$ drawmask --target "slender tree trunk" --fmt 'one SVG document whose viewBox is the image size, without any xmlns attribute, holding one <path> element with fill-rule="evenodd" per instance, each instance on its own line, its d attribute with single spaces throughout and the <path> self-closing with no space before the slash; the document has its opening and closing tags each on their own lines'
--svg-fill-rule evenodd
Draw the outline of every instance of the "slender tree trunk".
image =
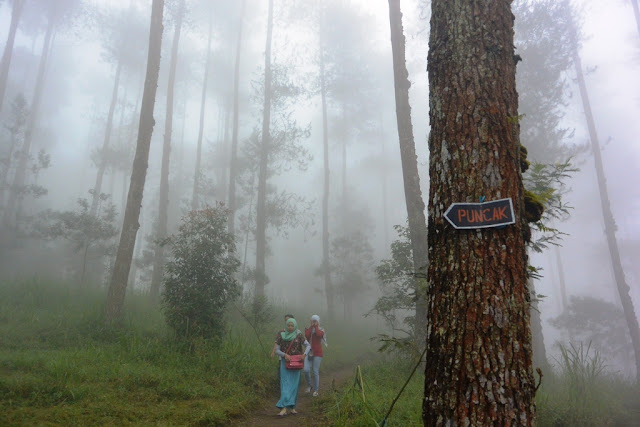
<svg viewBox="0 0 640 427">
<path fill-rule="evenodd" d="M 268 168 L 268 162 L 270 147 L 270 132 L 271 98 L 272 73 L 271 68 L 271 49 L 273 25 L 273 0 L 269 0 L 266 46 L 265 47 L 265 64 L 264 95 L 262 135 L 259 170 L 258 177 L 258 188 L 256 212 L 256 267 L 255 272 L 256 292 L 255 294 L 256 298 L 264 296 L 267 279 L 265 267 L 266 249 L 266 199 Z"/>
<path fill-rule="evenodd" d="M 428 324 L 423 415 L 424 425 L 535 425 L 535 386 L 532 368 L 532 349 L 527 278 L 527 257 L 525 236 L 529 233 L 524 214 L 524 193 L 519 161 L 518 101 L 515 83 L 513 16 L 508 0 L 432 0 L 428 63 L 429 95 L 430 110 L 429 161 L 430 189 L 428 219 L 429 264 L 428 269 Z M 516 222 L 501 229 L 456 230 L 445 220 L 444 213 L 453 202 L 476 202 L 482 197 L 491 200 L 512 198 Z"/>
<path fill-rule="evenodd" d="M 564 312 L 568 307 L 568 301 L 567 297 L 565 277 L 564 273 L 563 264 L 559 249 L 555 246 L 554 250 L 556 257 L 556 262 L 558 270 L 559 285 L 560 289 L 561 297 L 562 311 Z"/>
<path fill-rule="evenodd" d="M 86 270 L 88 255 L 89 249 L 89 245 L 85 245 L 83 253 L 83 262 L 81 275 L 80 284 L 82 287 L 86 286 L 85 281 Z"/>
<path fill-rule="evenodd" d="M 213 5 L 210 5 L 209 28 L 206 55 L 206 61 L 202 89 L 199 128 L 197 147 L 196 160 L 194 176 L 194 180 L 191 206 L 193 211 L 199 207 L 199 202 L 198 198 L 199 192 L 200 175 L 202 143 L 204 124 L 205 109 L 207 93 L 208 76 L 210 71 L 211 47 L 213 28 Z"/>
<path fill-rule="evenodd" d="M 547 359 L 546 348 L 544 341 L 544 337 L 542 325 L 541 314 L 539 308 L 539 302 L 535 288 L 534 280 L 528 279 L 529 287 L 531 294 L 530 312 L 532 341 L 533 349 L 532 359 L 534 368 L 540 368 L 545 373 L 552 373 L 551 367 Z"/>
<path fill-rule="evenodd" d="M 10 133 L 10 145 L 8 150 L 6 154 L 7 162 L 6 166 L 2 169 L 2 175 L 0 179 L 0 206 L 4 206 L 5 189 L 7 185 L 8 176 L 14 154 L 14 150 L 16 149 L 18 143 L 17 138 L 20 131 L 19 127 L 15 128 L 9 129 Z"/>
<path fill-rule="evenodd" d="M 253 210 L 254 194 L 253 188 L 254 188 L 255 177 L 255 173 L 252 173 L 251 178 L 250 184 L 251 192 L 248 209 L 247 230 L 246 228 L 245 237 L 244 252 L 242 266 L 242 270 L 243 274 L 242 277 L 242 281 L 243 291 L 245 290 L 244 287 L 246 281 L 247 271 L 247 258 L 249 241 L 250 231 L 251 231 L 250 226 L 253 220 L 252 215 Z"/>
<path fill-rule="evenodd" d="M 159 211 L 158 216 L 157 239 L 165 239 L 168 233 L 169 178 L 169 174 L 173 120 L 174 98 L 174 93 L 178 55 L 178 50 L 185 5 L 185 0 L 181 0 L 178 13 L 175 24 L 175 29 L 172 47 L 170 67 L 167 94 L 166 114 L 163 145 L 163 149 L 159 195 Z M 157 244 L 155 248 L 151 288 L 151 299 L 156 300 L 159 294 L 162 282 L 165 258 L 163 245 Z"/>
<path fill-rule="evenodd" d="M 230 154 L 229 177 L 228 204 L 229 213 L 228 214 L 228 232 L 234 235 L 235 231 L 236 192 L 235 188 L 236 184 L 238 164 L 238 138 L 239 116 L 239 89 L 240 67 L 241 49 L 243 25 L 243 21 L 246 4 L 246 0 L 242 0 L 239 20 L 238 25 L 238 32 L 236 44 L 234 75 L 233 100 L 233 112 L 232 135 Z"/>
<path fill-rule="evenodd" d="M 581 61 L 577 48 L 577 44 L 574 39 L 573 59 L 577 75 L 577 79 L 589 132 L 597 177 L 606 237 L 614 275 L 621 303 L 634 350 L 636 362 L 636 378 L 640 378 L 640 330 L 633 303 L 629 293 L 629 289 L 621 262 L 618 246 L 615 233 L 617 228 L 610 204 L 599 143 L 582 68 Z"/>
<path fill-rule="evenodd" d="M 107 298 L 105 318 L 107 322 L 120 321 L 125 297 L 127 284 L 137 233 L 140 226 L 139 219 L 148 163 L 150 143 L 155 121 L 153 116 L 159 73 L 163 26 L 162 21 L 164 4 L 164 0 L 153 0 L 152 7 L 147 67 L 139 125 L 136 153 L 134 160 L 123 225 Z"/>
<path fill-rule="evenodd" d="M 389 12 L 390 20 L 396 106 L 396 112 L 403 176 L 405 199 L 407 209 L 409 233 L 411 242 L 415 277 L 416 301 L 416 322 L 415 329 L 418 334 L 417 338 L 421 347 L 426 337 L 425 331 L 427 318 L 426 275 L 428 264 L 428 249 L 427 228 L 424 210 L 425 206 L 422 197 L 411 115 L 411 107 L 409 101 L 409 92 L 410 84 L 406 67 L 405 48 L 405 38 L 403 33 L 402 16 L 400 5 L 400 0 L 389 0 Z"/>
<path fill-rule="evenodd" d="M 92 203 L 90 211 L 91 215 L 95 216 L 97 212 L 99 197 L 102 190 L 102 184 L 107 164 L 106 153 L 109 146 L 113 125 L 113 120 L 115 109 L 117 103 L 120 80 L 122 65 L 122 61 L 120 57 L 118 60 L 112 93 L 112 96 L 107 119 L 105 134 L 101 151 L 97 174 L 92 197 Z"/>
<path fill-rule="evenodd" d="M 0 113 L 2 109 L 8 79 L 8 75 L 10 66 L 15 38 L 18 26 L 25 0 L 13 0 L 12 13 L 9 31 L 2 58 L 0 64 Z"/>
<path fill-rule="evenodd" d="M 640 37 L 640 8 L 638 4 L 638 0 L 630 0 L 633 9 L 639 37 Z"/>
<path fill-rule="evenodd" d="M 342 230 L 343 234 L 347 234 L 347 219 L 348 215 L 347 202 L 347 178 L 346 180 L 347 172 L 347 135 L 345 135 L 342 140 L 341 148 L 342 152 L 341 164 L 342 172 L 342 181 L 341 208 Z M 347 116 L 346 111 L 343 111 L 343 119 L 346 124 L 347 122 Z"/>
<path fill-rule="evenodd" d="M 55 23 L 55 19 L 50 17 L 47 27 L 43 44 L 32 102 L 30 106 L 30 113 L 25 131 L 25 135 L 12 186 L 5 211 L 3 223 L 8 228 L 14 225 L 22 190 L 26 179 L 33 135 L 37 121 L 39 109 L 43 92 L 45 80 L 45 73 L 48 63 L 51 41 L 54 33 Z"/>
<path fill-rule="evenodd" d="M 221 147 L 220 151 L 222 160 L 230 158 L 229 151 L 230 153 L 230 130 L 232 119 L 233 103 L 231 97 L 225 95 L 223 98 L 224 102 L 224 112 L 223 137 L 221 141 Z M 215 187 L 218 189 L 215 192 L 217 200 L 223 201 L 228 199 L 227 193 L 228 187 L 227 177 L 228 165 L 223 161 L 221 166 L 216 169 L 217 175 Z"/>
<path fill-rule="evenodd" d="M 324 28 L 323 24 L 324 16 L 324 11 L 322 11 L 320 26 L 320 89 L 322 104 L 323 150 L 323 163 L 324 177 L 323 190 L 322 213 L 322 243 L 323 247 L 322 270 L 325 286 L 325 292 L 327 303 L 327 312 L 330 318 L 334 318 L 335 314 L 335 296 L 331 276 L 330 251 L 329 214 L 330 178 L 329 145 L 326 76 L 324 57 L 324 39 L 323 34 Z"/>
<path fill-rule="evenodd" d="M 136 133 L 137 127 L 133 126 L 139 119 L 139 108 L 142 96 L 142 91 L 144 87 L 144 81 L 141 82 L 139 92 L 136 98 L 136 103 L 132 114 L 132 118 L 130 127 L 130 131 L 126 138 L 125 144 L 132 149 L 130 153 L 135 154 L 135 148 L 133 145 L 133 143 L 136 138 Z M 123 192 L 122 209 L 122 213 L 123 217 L 126 206 L 127 188 L 127 181 L 126 177 L 131 175 L 133 166 L 133 159 L 130 158 L 128 165 L 128 169 L 123 173 Z"/>
<path fill-rule="evenodd" d="M 380 136 L 381 140 L 381 168 L 380 173 L 382 192 L 382 204 L 380 208 L 382 210 L 383 218 L 383 226 L 384 248 L 390 248 L 389 233 L 389 219 L 387 205 L 388 207 L 388 196 L 387 173 L 385 162 L 386 158 L 385 141 L 384 130 L 382 124 L 382 116 L 381 118 Z"/>
</svg>

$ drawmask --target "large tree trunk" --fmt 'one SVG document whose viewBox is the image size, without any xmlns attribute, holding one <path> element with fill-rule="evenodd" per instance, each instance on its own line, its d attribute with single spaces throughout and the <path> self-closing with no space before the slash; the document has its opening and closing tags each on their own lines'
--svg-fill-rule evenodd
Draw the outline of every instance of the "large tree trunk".
<svg viewBox="0 0 640 427">
<path fill-rule="evenodd" d="M 109 145 L 113 126 L 113 118 L 115 109 L 117 102 L 119 85 L 122 66 L 122 60 L 119 58 L 116 71 L 110 106 L 107 119 L 105 134 L 99 160 L 100 161 L 98 169 L 92 197 L 92 203 L 90 211 L 91 215 L 96 215 L 102 187 L 102 182 L 107 165 L 106 156 L 106 151 Z"/>
<path fill-rule="evenodd" d="M 164 0 L 153 0 L 151 19 L 147 68 L 139 125 L 136 152 L 134 160 L 123 225 L 108 293 L 106 307 L 106 322 L 120 321 L 137 233 L 140 226 L 139 219 L 148 163 L 150 143 L 155 122 L 153 115 L 158 81 L 163 27 L 162 23 Z"/>
<path fill-rule="evenodd" d="M 327 304 L 327 312 L 330 318 L 334 318 L 335 314 L 335 297 L 331 276 L 329 224 L 330 173 L 329 150 L 328 124 L 327 95 L 324 55 L 324 39 L 323 35 L 324 27 L 324 10 L 321 10 L 319 38 L 320 36 L 320 55 L 319 59 L 320 73 L 320 90 L 322 105 L 323 154 L 323 165 L 324 177 L 323 190 L 322 213 L 322 245 L 323 250 L 322 254 L 322 270 L 325 286 L 325 292 Z"/>
<path fill-rule="evenodd" d="M 422 198 L 411 116 L 411 107 L 409 101 L 409 92 L 410 84 L 406 67 L 405 50 L 405 38 L 403 33 L 402 18 L 400 7 L 400 0 L 389 0 L 389 10 L 393 59 L 396 112 L 404 184 L 405 200 L 407 209 L 409 232 L 412 248 L 416 295 L 416 320 L 415 329 L 418 334 L 419 346 L 423 345 L 426 334 L 419 331 L 426 331 L 427 302 L 426 297 L 426 274 L 428 263 L 428 251 L 427 228 L 424 210 L 425 206 Z"/>
<path fill-rule="evenodd" d="M 199 125 L 199 129 L 197 145 L 196 159 L 192 197 L 192 210 L 196 210 L 199 205 L 199 191 L 201 159 L 202 143 L 204 124 L 205 109 L 207 93 L 208 76 L 210 71 L 211 55 L 210 51 L 213 31 L 213 5 L 210 5 L 208 40 L 206 54 L 206 62 L 202 88 L 201 103 Z"/>
<path fill-rule="evenodd" d="M 228 233 L 235 234 L 236 192 L 235 188 L 237 176 L 238 162 L 238 157 L 237 153 L 238 149 L 239 101 L 239 86 L 240 68 L 241 48 L 243 24 L 244 13 L 246 4 L 246 0 L 242 0 L 238 26 L 238 30 L 234 74 L 233 101 L 233 111 L 232 138 L 230 152 L 229 177 L 228 204 L 229 213 L 228 214 Z"/>
<path fill-rule="evenodd" d="M 180 1 L 178 14 L 176 18 L 174 35 L 172 47 L 168 82 L 165 125 L 164 133 L 159 195 L 159 202 L 158 223 L 156 234 L 156 239 L 165 239 L 168 233 L 169 180 L 169 174 L 173 120 L 174 98 L 174 91 L 175 85 L 179 43 L 180 39 L 182 22 L 185 8 L 185 0 Z M 164 250 L 164 245 L 158 243 L 155 248 L 151 288 L 150 292 L 152 300 L 156 300 L 159 294 L 162 283 L 165 259 Z"/>
<path fill-rule="evenodd" d="M 271 58 L 271 48 L 273 25 L 273 0 L 269 0 L 269 4 L 265 58 L 264 97 L 263 112 L 262 135 L 258 181 L 257 203 L 256 210 L 256 262 L 255 277 L 256 287 L 255 294 L 256 298 L 264 296 L 267 279 L 265 268 L 266 248 L 266 198 L 268 167 L 268 162 L 270 146 L 271 88 L 272 83 Z"/>
<path fill-rule="evenodd" d="M 47 68 L 50 48 L 55 26 L 55 19 L 50 17 L 48 23 L 43 44 L 32 102 L 30 106 L 30 113 L 25 131 L 25 135 L 12 186 L 6 207 L 3 223 L 8 228 L 15 224 L 15 218 L 21 196 L 21 191 L 24 186 L 27 174 L 33 136 L 36 124 L 45 82 L 45 72 Z"/>
<path fill-rule="evenodd" d="M 428 272 L 428 327 L 423 420 L 425 425 L 535 425 L 535 385 L 532 370 L 532 350 L 527 279 L 526 235 L 530 234 L 524 215 L 523 183 L 519 163 L 519 132 L 513 37 L 513 18 L 508 0 L 433 0 L 428 60 L 430 104 L 429 166 L 430 186 L 428 220 L 429 263 Z M 444 218 L 445 210 L 455 202 L 477 202 L 485 197 L 489 200 L 512 198 L 516 222 L 503 228 L 455 229 Z"/>
<path fill-rule="evenodd" d="M 14 43 L 18 25 L 25 0 L 14 0 L 12 8 L 12 13 L 9 31 L 2 58 L 0 65 L 0 113 L 2 110 L 3 102 L 6 90 L 10 65 L 12 59 L 12 55 Z"/>
<path fill-rule="evenodd" d="M 573 59 L 577 75 L 577 79 L 589 133 L 592 147 L 600 197 L 606 237 L 614 275 L 621 303 L 635 354 L 636 364 L 636 377 L 640 377 L 640 331 L 632 300 L 629 293 L 629 289 L 622 266 L 615 233 L 617 227 L 611 209 L 603 166 L 599 142 L 582 69 L 581 60 L 577 48 L 577 42 L 573 39 Z"/>
</svg>

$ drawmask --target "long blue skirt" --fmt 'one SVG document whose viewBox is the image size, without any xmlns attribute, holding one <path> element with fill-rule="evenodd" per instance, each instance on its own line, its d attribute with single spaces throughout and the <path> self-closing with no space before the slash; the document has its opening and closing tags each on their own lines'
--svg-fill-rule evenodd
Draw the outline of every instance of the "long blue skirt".
<svg viewBox="0 0 640 427">
<path fill-rule="evenodd" d="M 295 408 L 296 406 L 301 374 L 301 370 L 294 370 L 286 369 L 284 359 L 282 359 L 280 363 L 280 385 L 281 395 L 279 400 L 276 405 L 279 408 Z"/>
</svg>

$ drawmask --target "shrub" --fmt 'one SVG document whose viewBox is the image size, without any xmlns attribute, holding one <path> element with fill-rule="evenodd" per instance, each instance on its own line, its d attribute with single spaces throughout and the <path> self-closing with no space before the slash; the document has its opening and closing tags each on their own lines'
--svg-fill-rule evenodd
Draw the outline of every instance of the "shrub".
<svg viewBox="0 0 640 427">
<path fill-rule="evenodd" d="M 234 276 L 240 264 L 235 255 L 235 243 L 233 235 L 226 231 L 226 210 L 219 204 L 214 208 L 209 208 L 190 212 L 179 228 L 178 233 L 168 238 L 164 243 L 172 248 L 173 259 L 166 264 L 162 305 L 167 323 L 182 338 L 216 338 L 222 336 L 225 326 L 224 313 L 226 305 L 240 294 L 240 288 Z"/>
</svg>

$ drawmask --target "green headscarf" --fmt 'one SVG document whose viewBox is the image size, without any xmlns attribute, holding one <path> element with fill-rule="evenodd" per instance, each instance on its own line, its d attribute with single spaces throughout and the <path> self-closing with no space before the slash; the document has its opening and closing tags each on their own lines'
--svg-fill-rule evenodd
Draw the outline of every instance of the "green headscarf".
<svg viewBox="0 0 640 427">
<path fill-rule="evenodd" d="M 285 325 L 285 329 L 281 334 L 281 338 L 285 341 L 291 341 L 296 338 L 297 335 L 299 331 L 298 332 L 298 327 L 297 322 L 294 318 L 290 318 L 286 321 Z M 288 332 L 288 328 L 287 327 L 289 323 L 293 323 L 294 324 L 294 328 L 293 332 Z"/>
</svg>

